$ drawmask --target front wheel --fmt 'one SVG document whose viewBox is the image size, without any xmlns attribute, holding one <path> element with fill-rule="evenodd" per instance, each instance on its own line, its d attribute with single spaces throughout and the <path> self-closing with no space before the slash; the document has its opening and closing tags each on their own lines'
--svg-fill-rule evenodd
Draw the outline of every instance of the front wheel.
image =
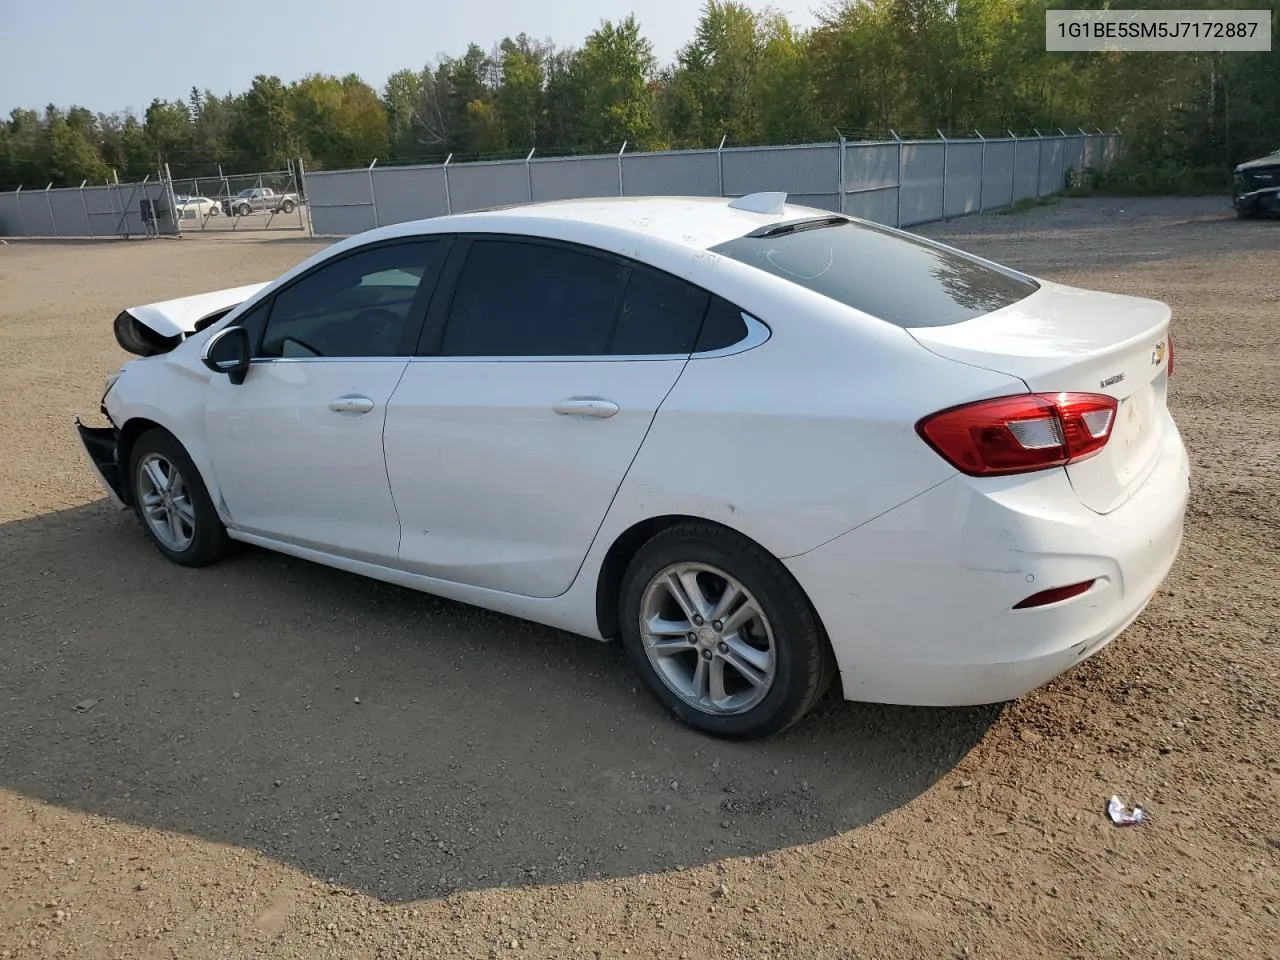
<svg viewBox="0 0 1280 960">
<path fill-rule="evenodd" d="M 241 204 L 237 209 L 237 214 L 242 217 L 250 215 L 252 211 L 250 205 L 246 203 L 247 204 Z"/>
<path fill-rule="evenodd" d="M 219 560 L 229 552 L 231 542 L 196 467 L 180 443 L 165 430 L 153 429 L 139 437 L 131 451 L 129 469 L 133 506 L 156 547 L 168 558 L 179 564 L 195 567 L 204 566 Z"/>
<path fill-rule="evenodd" d="M 683 722 L 714 736 L 737 739 L 764 737 L 786 729 L 807 713 L 829 687 L 835 671 L 833 654 L 810 603 L 786 568 L 757 544 L 729 530 L 707 523 L 680 523 L 659 532 L 640 549 L 625 573 L 620 600 L 622 638 L 631 660 L 651 691 Z"/>
</svg>

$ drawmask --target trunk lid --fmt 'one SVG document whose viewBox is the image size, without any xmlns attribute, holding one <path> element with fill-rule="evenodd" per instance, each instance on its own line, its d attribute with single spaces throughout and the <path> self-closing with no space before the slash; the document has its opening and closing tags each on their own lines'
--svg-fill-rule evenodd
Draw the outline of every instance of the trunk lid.
<svg viewBox="0 0 1280 960">
<path fill-rule="evenodd" d="M 907 331 L 926 349 L 949 359 L 1015 376 L 1036 393 L 1076 392 L 1111 395 L 1119 402 L 1110 440 L 1096 456 L 1065 467 L 1074 489 L 1086 507 L 1103 514 L 1120 506 L 1142 482 L 1154 462 L 1166 424 L 1170 308 L 1164 303 L 1144 298 L 1082 290 L 1041 280 L 1038 292 L 1006 308 L 963 322 L 944 326 L 911 328 Z"/>
</svg>

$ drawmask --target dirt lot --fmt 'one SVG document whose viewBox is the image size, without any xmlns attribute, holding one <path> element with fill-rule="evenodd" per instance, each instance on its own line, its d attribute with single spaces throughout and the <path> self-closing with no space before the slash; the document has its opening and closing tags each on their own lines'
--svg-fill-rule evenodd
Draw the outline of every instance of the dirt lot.
<svg viewBox="0 0 1280 960">
<path fill-rule="evenodd" d="M 72 438 L 71 414 L 96 414 L 103 377 L 122 361 L 109 322 L 121 306 L 267 278 L 320 246 L 310 242 L 244 239 L 0 246 L 0 411 L 5 451 L 0 506 L 0 957 L 238 958 L 243 957 L 887 957 L 1280 957 L 1278 569 L 1280 545 L 1280 223 L 1237 222 L 1223 201 L 1078 201 L 926 228 L 926 232 L 1058 280 L 1163 298 L 1174 306 L 1177 356 L 1172 403 L 1192 452 L 1194 497 L 1182 558 L 1149 611 L 1106 651 L 1038 693 L 1007 706 L 953 711 L 826 703 L 785 737 L 748 746 L 713 742 L 674 724 L 635 684 L 618 649 L 258 551 L 198 573 L 165 562 L 132 519 L 108 509 Z M 1149 807 L 1149 823 L 1117 830 L 1103 813 L 1112 792 Z"/>
</svg>

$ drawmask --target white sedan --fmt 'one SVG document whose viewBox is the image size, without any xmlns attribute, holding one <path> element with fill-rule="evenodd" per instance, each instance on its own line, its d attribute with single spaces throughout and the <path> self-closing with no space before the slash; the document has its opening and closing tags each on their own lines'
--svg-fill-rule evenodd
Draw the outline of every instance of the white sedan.
<svg viewBox="0 0 1280 960">
<path fill-rule="evenodd" d="M 120 345 L 139 355 L 111 379 L 102 404 L 110 427 L 77 427 L 99 478 L 117 506 L 135 508 L 159 551 L 182 565 L 209 565 L 241 541 L 593 637 L 620 638 L 650 689 L 678 717 L 705 732 L 730 738 L 769 735 L 799 720 L 838 675 L 845 699 L 925 705 L 974 704 L 1020 697 L 1104 647 L 1143 610 L 1177 556 L 1188 497 L 1188 457 L 1165 402 L 1172 365 L 1169 307 L 1152 300 L 1086 291 L 1044 281 L 903 232 L 761 194 L 738 199 L 649 198 L 566 201 L 384 226 L 335 244 L 270 282 L 128 309 L 115 320 Z"/>
<path fill-rule="evenodd" d="M 217 216 L 221 214 L 219 203 L 207 197 L 175 196 L 175 207 L 179 217 L 185 219 L 206 219 L 211 216 Z"/>
</svg>

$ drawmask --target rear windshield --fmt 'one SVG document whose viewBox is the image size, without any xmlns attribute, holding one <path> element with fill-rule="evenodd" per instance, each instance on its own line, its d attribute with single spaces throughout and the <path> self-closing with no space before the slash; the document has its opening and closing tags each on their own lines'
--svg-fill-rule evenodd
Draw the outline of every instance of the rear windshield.
<svg viewBox="0 0 1280 960">
<path fill-rule="evenodd" d="M 1036 283 L 958 253 L 948 251 L 873 225 L 832 218 L 812 225 L 799 224 L 793 229 L 774 227 L 772 236 L 744 236 L 713 247 L 713 251 L 758 268 L 900 327 L 940 326 L 961 322 L 1015 303 L 1039 289 Z"/>
</svg>

